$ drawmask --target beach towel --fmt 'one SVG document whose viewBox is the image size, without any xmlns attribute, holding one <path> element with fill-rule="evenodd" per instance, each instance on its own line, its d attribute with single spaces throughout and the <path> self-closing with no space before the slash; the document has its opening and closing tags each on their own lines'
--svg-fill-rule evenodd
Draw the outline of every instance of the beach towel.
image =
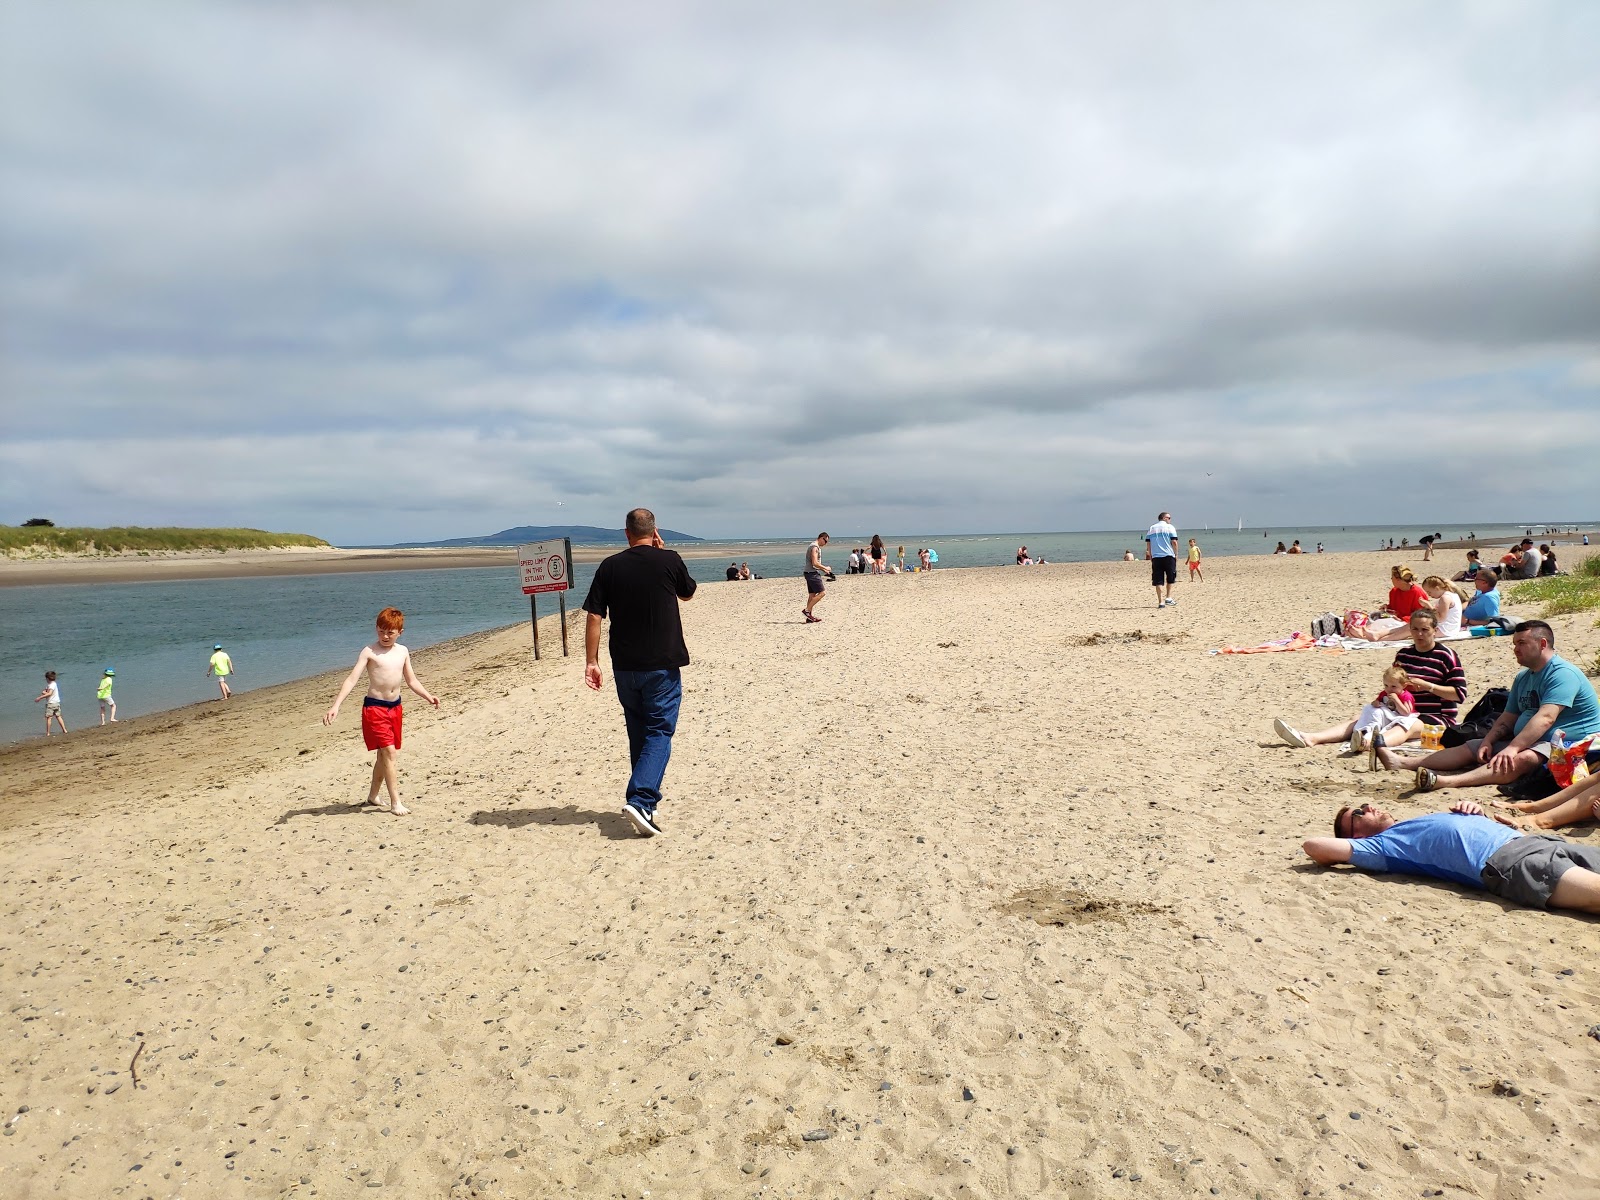
<svg viewBox="0 0 1600 1200">
<path fill-rule="evenodd" d="M 1210 652 L 1214 654 L 1250 654 L 1279 653 L 1311 649 L 1317 645 L 1317 641 L 1304 632 L 1296 631 L 1286 637 L 1271 641 L 1252 647 L 1226 647 Z"/>
</svg>

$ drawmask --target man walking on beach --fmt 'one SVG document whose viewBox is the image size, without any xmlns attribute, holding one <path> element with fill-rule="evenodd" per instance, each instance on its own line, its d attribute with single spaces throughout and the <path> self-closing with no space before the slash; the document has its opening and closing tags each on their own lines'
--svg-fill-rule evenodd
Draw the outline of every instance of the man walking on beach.
<svg viewBox="0 0 1600 1200">
<path fill-rule="evenodd" d="M 813 613 L 813 608 L 825 598 L 824 576 L 830 573 L 820 558 L 822 549 L 828 545 L 830 539 L 827 532 L 821 532 L 816 539 L 807 548 L 803 573 L 807 589 L 807 599 L 802 613 L 807 623 L 815 623 L 822 620 Z"/>
<path fill-rule="evenodd" d="M 1144 538 L 1147 543 L 1146 557 L 1151 563 L 1153 584 L 1158 602 L 1157 607 L 1174 606 L 1176 602 L 1171 597 L 1171 590 L 1176 578 L 1176 547 L 1177 531 L 1171 523 L 1171 515 L 1167 512 L 1161 512 L 1156 523 L 1150 527 Z"/>
<path fill-rule="evenodd" d="M 665 549 L 652 512 L 641 507 L 627 513 L 625 531 L 629 548 L 604 560 L 597 569 L 583 607 L 586 613 L 585 684 L 599 691 L 604 681 L 598 658 L 602 620 L 610 617 L 609 649 L 617 695 L 623 709 L 628 737 L 631 769 L 622 812 L 641 836 L 652 837 L 664 832 L 656 814 L 682 697 L 681 668 L 690 662 L 682 631 L 679 602 L 692 599 L 697 585 L 678 553 Z"/>
</svg>

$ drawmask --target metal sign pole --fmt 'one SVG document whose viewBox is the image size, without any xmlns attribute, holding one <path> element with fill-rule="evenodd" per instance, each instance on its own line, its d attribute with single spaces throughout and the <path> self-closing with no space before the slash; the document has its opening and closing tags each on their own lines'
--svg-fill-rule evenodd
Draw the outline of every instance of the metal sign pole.
<svg viewBox="0 0 1600 1200">
<path fill-rule="evenodd" d="M 557 593 L 560 612 L 563 657 L 569 656 L 567 618 L 565 602 L 566 588 Z M 572 559 L 570 538 L 566 538 L 564 543 L 566 569 L 563 576 L 570 581 Z"/>
<path fill-rule="evenodd" d="M 540 649 L 539 634 L 537 622 L 536 599 L 536 594 L 529 594 L 533 644 L 535 659 L 540 660 Z"/>
</svg>

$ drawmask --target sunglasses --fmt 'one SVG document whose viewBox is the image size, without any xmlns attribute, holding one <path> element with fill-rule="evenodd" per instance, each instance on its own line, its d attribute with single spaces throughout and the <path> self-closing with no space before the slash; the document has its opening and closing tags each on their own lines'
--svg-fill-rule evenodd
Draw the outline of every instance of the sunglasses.
<svg viewBox="0 0 1600 1200">
<path fill-rule="evenodd" d="M 1368 802 L 1354 809 L 1346 808 L 1340 810 L 1336 817 L 1334 824 L 1335 836 L 1341 838 L 1351 838 L 1353 831 L 1353 824 L 1356 817 L 1370 814 L 1373 810 L 1373 806 Z"/>
</svg>

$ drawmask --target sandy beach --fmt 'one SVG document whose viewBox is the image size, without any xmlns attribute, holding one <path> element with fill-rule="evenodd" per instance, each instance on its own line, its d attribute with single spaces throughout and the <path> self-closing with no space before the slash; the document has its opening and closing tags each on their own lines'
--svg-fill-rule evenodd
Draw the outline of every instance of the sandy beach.
<svg viewBox="0 0 1600 1200">
<path fill-rule="evenodd" d="M 661 816 L 669 836 L 638 840 L 619 813 L 627 746 L 615 695 L 581 686 L 581 613 L 569 660 L 550 617 L 536 664 L 525 624 L 418 652 L 417 671 L 444 707 L 410 703 L 400 770 L 411 818 L 358 811 L 370 769 L 352 702 L 332 731 L 319 724 L 338 674 L 0 751 L 0 973 L 5 993 L 0 1194 L 7 1196 L 827 1197 L 1600 1196 L 1600 920 L 1521 909 L 1444 884 L 1313 867 L 1298 848 L 1344 804 L 1374 799 L 1404 817 L 1447 804 L 1331 750 L 1291 750 L 1271 734 L 1274 714 L 1314 727 L 1349 717 L 1375 692 L 1388 652 L 1208 656 L 1306 628 L 1314 614 L 1382 600 L 1393 555 L 1210 558 L 1204 584 L 1179 583 L 1177 608 L 1156 612 L 1143 562 L 839 578 L 809 627 L 798 579 L 708 587 L 683 610 L 692 663 Z M 1508 638 L 1455 642 L 1475 697 L 1515 674 Z M 1562 656 L 1587 665 L 1600 647 L 1593 613 L 1553 618 Z"/>
</svg>

